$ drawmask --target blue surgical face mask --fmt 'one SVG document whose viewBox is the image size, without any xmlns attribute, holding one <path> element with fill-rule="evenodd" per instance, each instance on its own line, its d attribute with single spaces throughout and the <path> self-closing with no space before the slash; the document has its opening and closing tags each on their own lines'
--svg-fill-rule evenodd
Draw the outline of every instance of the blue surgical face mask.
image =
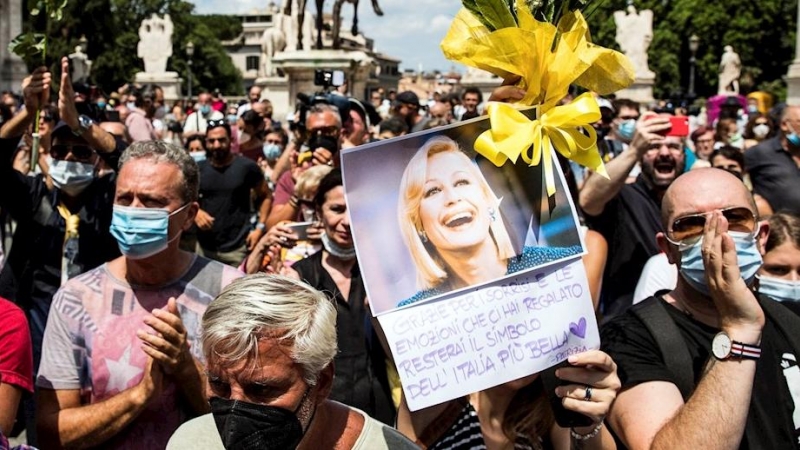
<svg viewBox="0 0 800 450">
<path fill-rule="evenodd" d="M 278 159 L 282 153 L 282 149 L 277 144 L 271 143 L 265 143 L 262 148 L 264 156 L 267 160 L 273 161 Z"/>
<path fill-rule="evenodd" d="M 786 136 L 787 139 L 790 144 L 795 147 L 800 147 L 800 135 L 797 134 L 790 123 L 786 122 L 791 132 L 787 135 Z"/>
<path fill-rule="evenodd" d="M 636 119 L 629 119 L 620 123 L 618 127 L 617 133 L 623 140 L 630 141 L 632 140 L 636 130 Z"/>
<path fill-rule="evenodd" d="M 238 122 L 237 121 L 238 118 L 236 114 L 230 114 L 226 117 L 228 122 L 230 125 L 234 125 Z"/>
<path fill-rule="evenodd" d="M 208 115 L 211 111 L 211 106 L 209 105 L 203 105 L 200 107 L 200 111 L 202 115 Z"/>
<path fill-rule="evenodd" d="M 167 209 L 155 208 L 140 208 L 114 205 L 110 230 L 111 234 L 117 240 L 119 248 L 122 254 L 129 259 L 135 260 L 149 257 L 164 251 L 171 241 L 178 238 L 180 234 L 168 240 L 169 217 L 188 207 L 188 203 L 171 213 Z"/>
<path fill-rule="evenodd" d="M 768 276 L 758 275 L 759 283 L 759 293 L 770 297 L 778 301 L 785 302 L 800 302 L 800 281 L 794 281 L 771 277 Z"/>
<path fill-rule="evenodd" d="M 756 273 L 761 266 L 763 261 L 757 246 L 755 236 L 749 233 L 728 231 L 735 244 L 738 263 L 741 275 L 748 287 L 753 283 Z M 697 243 L 681 248 L 681 261 L 680 274 L 694 289 L 703 294 L 709 296 L 710 292 L 705 276 L 705 269 L 702 254 L 702 238 Z"/>
<path fill-rule="evenodd" d="M 135 102 L 127 102 L 126 105 L 128 109 L 135 109 Z"/>
<path fill-rule="evenodd" d="M 201 151 L 197 152 L 191 152 L 190 155 L 194 159 L 196 163 L 199 163 L 206 160 L 207 159 L 207 155 L 205 151 Z"/>
<path fill-rule="evenodd" d="M 99 101 L 96 103 L 98 108 L 101 108 L 99 109 L 104 110 L 107 104 L 105 103 L 107 102 Z"/>
<path fill-rule="evenodd" d="M 94 165 L 72 161 L 58 160 L 48 156 L 49 174 L 53 182 L 53 185 L 70 196 L 77 196 L 91 184 L 95 177 Z"/>
</svg>

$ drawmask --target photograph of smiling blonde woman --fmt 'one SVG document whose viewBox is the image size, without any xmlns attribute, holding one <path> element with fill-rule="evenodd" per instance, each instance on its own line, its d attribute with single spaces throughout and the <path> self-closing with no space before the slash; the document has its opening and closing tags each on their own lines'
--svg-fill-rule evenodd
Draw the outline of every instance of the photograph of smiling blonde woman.
<svg viewBox="0 0 800 450">
<path fill-rule="evenodd" d="M 477 120 L 349 150 L 343 154 L 342 168 L 353 236 L 373 314 L 380 314 L 398 308 L 434 299 L 454 296 L 473 288 L 582 255 L 584 251 L 577 216 L 558 164 L 553 164 L 557 188 L 554 198 L 547 200 L 542 167 L 530 167 L 521 161 L 517 164 L 507 163 L 499 168 L 475 152 L 472 143 L 488 126 L 488 119 Z"/>
</svg>

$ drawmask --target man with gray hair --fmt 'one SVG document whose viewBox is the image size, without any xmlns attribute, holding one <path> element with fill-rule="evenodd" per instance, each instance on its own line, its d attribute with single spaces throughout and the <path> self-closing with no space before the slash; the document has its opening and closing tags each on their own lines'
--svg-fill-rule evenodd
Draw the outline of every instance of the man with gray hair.
<svg viewBox="0 0 800 450">
<path fill-rule="evenodd" d="M 198 168 L 193 159 L 181 148 L 160 141 L 143 141 L 132 144 L 121 157 L 110 230 L 123 256 L 70 280 L 55 295 L 45 331 L 42 361 L 37 381 L 40 391 L 37 422 L 42 447 L 164 448 L 170 436 L 182 422 L 209 410 L 203 392 L 204 382 L 199 360 L 203 359 L 199 347 L 200 319 L 210 301 L 231 281 L 242 275 L 236 270 L 179 249 L 180 234 L 191 226 L 198 209 Z"/>
<path fill-rule="evenodd" d="M 202 348 L 207 361 L 207 390 L 212 412 L 184 424 L 169 441 L 168 449 L 282 449 L 414 449 L 419 448 L 395 430 L 371 418 L 363 412 L 327 399 L 331 389 L 334 374 L 333 359 L 337 351 L 336 309 L 325 294 L 301 282 L 283 276 L 258 274 L 234 281 L 210 304 L 202 319 Z"/>
</svg>

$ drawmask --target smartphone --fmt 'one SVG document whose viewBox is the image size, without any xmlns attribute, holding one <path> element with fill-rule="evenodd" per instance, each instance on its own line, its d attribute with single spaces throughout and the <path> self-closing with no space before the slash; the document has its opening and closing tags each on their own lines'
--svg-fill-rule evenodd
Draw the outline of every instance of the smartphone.
<svg viewBox="0 0 800 450">
<path fill-rule="evenodd" d="M 657 132 L 662 135 L 667 136 L 685 137 L 689 135 L 689 130 L 688 117 L 682 116 L 678 117 L 674 116 L 669 116 L 669 119 L 671 127 L 668 129 Z M 651 118 L 657 116 L 651 116 L 644 120 L 648 120 Z"/>
<path fill-rule="evenodd" d="M 675 116 L 670 116 L 671 129 L 667 132 L 666 136 L 685 137 L 689 135 L 689 128 L 688 117 L 684 116 L 677 117 Z"/>
<path fill-rule="evenodd" d="M 298 240 L 308 240 L 308 228 L 313 225 L 314 221 L 309 221 L 307 222 L 300 222 L 289 224 L 288 223 L 287 227 L 298 236 Z"/>
<path fill-rule="evenodd" d="M 545 391 L 548 396 L 555 419 L 559 426 L 563 428 L 574 427 L 585 427 L 593 424 L 593 420 L 589 417 L 574 411 L 568 410 L 563 406 L 561 398 L 556 395 L 555 390 L 557 386 L 572 384 L 576 384 L 569 381 L 558 378 L 555 374 L 556 370 L 562 367 L 568 367 L 570 363 L 566 360 L 561 363 L 545 370 L 540 373 Z"/>
</svg>

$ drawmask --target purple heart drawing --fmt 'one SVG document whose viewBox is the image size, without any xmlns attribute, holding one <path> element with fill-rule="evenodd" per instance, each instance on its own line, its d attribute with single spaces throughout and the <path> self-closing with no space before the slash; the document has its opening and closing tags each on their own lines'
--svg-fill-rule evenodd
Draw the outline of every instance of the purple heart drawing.
<svg viewBox="0 0 800 450">
<path fill-rule="evenodd" d="M 585 338 L 586 333 L 586 329 L 587 323 L 585 318 L 581 317 L 577 324 L 574 322 L 570 322 L 569 329 L 571 333 L 581 338 Z"/>
</svg>

